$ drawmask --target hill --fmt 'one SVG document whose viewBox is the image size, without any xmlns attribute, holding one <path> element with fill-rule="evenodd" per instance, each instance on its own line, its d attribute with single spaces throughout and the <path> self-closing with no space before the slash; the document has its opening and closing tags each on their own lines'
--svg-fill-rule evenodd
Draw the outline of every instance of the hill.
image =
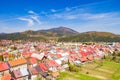
<svg viewBox="0 0 120 80">
<path fill-rule="evenodd" d="M 70 35 L 76 34 L 79 33 L 69 28 L 63 27 L 57 27 L 59 28 L 54 28 L 46 30 L 39 30 L 37 31 L 29 30 L 19 33 L 4 34 L 0 34 L 0 39 L 16 40 L 21 40 L 19 39 L 26 40 L 40 40 L 45 41 L 50 40 L 54 40 L 58 39 L 58 37 Z"/>
<path fill-rule="evenodd" d="M 90 31 L 92 32 L 87 32 L 76 34 L 77 35 L 68 36 L 60 38 L 59 38 L 58 42 L 59 41 L 62 42 L 60 41 L 65 42 L 120 42 L 120 38 L 119 35 L 114 34 L 109 32 L 100 32 Z"/>
<path fill-rule="evenodd" d="M 57 27 L 59 28 L 55 28 L 44 30 L 39 30 L 37 31 L 29 30 L 19 33 L 20 32 L 16 33 L 6 34 L 7 33 L 1 34 L 0 35 L 0 41 L 1 39 L 16 40 L 34 40 L 47 41 L 52 40 L 56 41 L 57 40 L 59 42 L 120 42 L 120 35 L 118 35 L 108 32 L 99 32 L 93 31 L 89 32 L 79 33 L 76 31 L 69 28 L 63 27 Z"/>
</svg>

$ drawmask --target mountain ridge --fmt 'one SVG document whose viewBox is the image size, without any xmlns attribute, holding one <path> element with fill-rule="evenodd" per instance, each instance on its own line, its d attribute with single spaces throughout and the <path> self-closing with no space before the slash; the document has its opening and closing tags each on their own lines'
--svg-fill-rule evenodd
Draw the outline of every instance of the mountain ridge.
<svg viewBox="0 0 120 80">
<path fill-rule="evenodd" d="M 4 33 L 5 34 L 0 34 L 0 39 L 4 39 L 17 40 L 21 40 L 19 39 L 26 40 L 40 40 L 45 41 L 52 40 L 56 40 L 62 42 L 60 41 L 64 42 L 62 41 L 69 42 L 87 42 L 91 41 L 95 42 L 99 41 L 97 42 L 101 41 L 108 42 L 116 41 L 114 42 L 120 42 L 120 35 L 115 34 L 110 32 L 105 32 L 95 31 L 91 31 L 80 33 L 72 29 L 65 27 L 56 27 L 58 28 L 54 28 L 43 30 L 36 30 L 38 31 L 28 30 L 23 32 L 13 33 L 8 34 Z"/>
<path fill-rule="evenodd" d="M 67 42 L 120 42 L 120 36 L 110 32 L 102 32 L 98 31 L 100 32 L 96 31 L 88 31 L 90 32 L 85 32 L 70 36 L 63 37 L 59 39 L 60 43 L 61 41 L 64 42 L 62 41 Z"/>
</svg>

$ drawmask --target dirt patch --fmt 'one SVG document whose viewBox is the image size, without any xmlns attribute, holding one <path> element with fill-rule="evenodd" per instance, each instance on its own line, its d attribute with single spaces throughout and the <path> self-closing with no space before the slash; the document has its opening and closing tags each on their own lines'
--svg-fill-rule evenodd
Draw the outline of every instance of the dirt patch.
<svg viewBox="0 0 120 80">
<path fill-rule="evenodd" d="M 112 74 L 113 72 L 106 69 L 104 69 L 98 68 L 97 70 L 108 73 Z"/>
<path fill-rule="evenodd" d="M 103 80 L 107 80 L 107 78 L 99 75 L 90 75 L 90 76 L 98 78 Z"/>
</svg>

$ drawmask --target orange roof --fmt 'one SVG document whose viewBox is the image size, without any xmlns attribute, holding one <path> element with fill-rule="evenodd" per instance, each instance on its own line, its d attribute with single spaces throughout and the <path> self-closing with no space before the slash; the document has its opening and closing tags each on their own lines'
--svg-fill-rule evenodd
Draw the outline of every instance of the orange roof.
<svg viewBox="0 0 120 80">
<path fill-rule="evenodd" d="M 94 59 L 93 56 L 88 56 L 88 59 L 91 61 Z"/>
<path fill-rule="evenodd" d="M 62 57 L 61 54 L 56 54 L 57 57 L 60 58 Z"/>
<path fill-rule="evenodd" d="M 4 74 L 4 75 L 1 80 L 11 80 L 11 75 L 9 74 Z"/>
<path fill-rule="evenodd" d="M 27 62 L 25 58 L 21 58 L 21 59 L 14 60 L 7 62 L 11 65 L 9 66 L 15 66 L 19 65 L 24 64 Z"/>
</svg>

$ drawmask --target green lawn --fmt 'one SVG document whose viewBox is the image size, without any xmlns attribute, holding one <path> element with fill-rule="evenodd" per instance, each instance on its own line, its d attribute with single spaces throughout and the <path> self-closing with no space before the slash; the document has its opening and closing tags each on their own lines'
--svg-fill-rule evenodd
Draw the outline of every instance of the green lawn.
<svg viewBox="0 0 120 80">
<path fill-rule="evenodd" d="M 56 79 L 59 80 L 120 80 L 120 63 L 118 63 L 108 60 L 103 60 L 101 61 L 96 61 L 92 63 L 87 63 L 83 65 L 82 66 L 79 72 L 71 72 L 67 71 L 60 73 L 60 76 Z"/>
</svg>

